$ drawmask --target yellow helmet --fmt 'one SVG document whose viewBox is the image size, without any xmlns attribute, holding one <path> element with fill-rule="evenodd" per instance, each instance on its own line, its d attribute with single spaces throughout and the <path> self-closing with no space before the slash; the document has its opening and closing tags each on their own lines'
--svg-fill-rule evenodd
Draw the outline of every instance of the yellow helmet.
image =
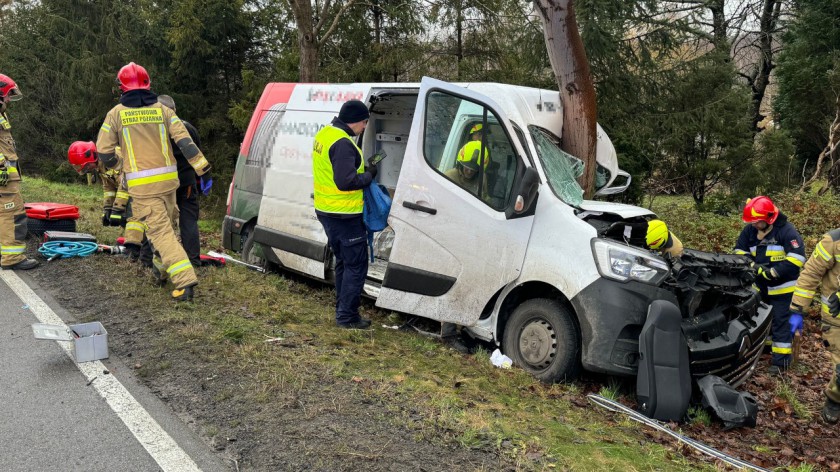
<svg viewBox="0 0 840 472">
<path fill-rule="evenodd" d="M 483 125 L 479 123 L 480 124 L 476 124 L 470 129 L 469 134 L 472 134 L 483 130 Z"/>
<path fill-rule="evenodd" d="M 660 220 L 656 219 L 648 222 L 646 237 L 646 244 L 652 249 L 659 249 L 668 239 L 669 231 L 666 224 Z"/>
</svg>

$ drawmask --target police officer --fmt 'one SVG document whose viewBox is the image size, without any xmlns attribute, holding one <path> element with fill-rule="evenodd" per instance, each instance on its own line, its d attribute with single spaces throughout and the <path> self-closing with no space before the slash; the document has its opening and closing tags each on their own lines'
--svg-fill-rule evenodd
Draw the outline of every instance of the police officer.
<svg viewBox="0 0 840 472">
<path fill-rule="evenodd" d="M 173 143 L 172 147 L 177 163 L 178 169 L 179 187 L 176 193 L 176 202 L 178 209 L 178 218 L 181 243 L 191 262 L 195 266 L 201 265 L 200 235 L 198 224 L 199 215 L 198 194 L 199 190 L 204 196 L 209 195 L 213 182 L 209 172 L 197 178 L 195 171 L 178 147 Z M 186 120 L 181 120 L 196 146 L 201 146 L 198 130 Z M 158 102 L 176 112 L 175 101 L 169 95 L 158 95 Z"/>
<path fill-rule="evenodd" d="M 188 131 L 173 110 L 158 103 L 157 95 L 150 91 L 150 77 L 144 68 L 132 62 L 121 68 L 118 74 L 118 80 L 121 92 L 120 103 L 109 111 L 102 125 L 96 145 L 99 151 L 99 158 L 107 168 L 113 168 L 120 164 L 114 149 L 119 145 L 123 153 L 122 165 L 128 190 L 132 200 L 132 215 L 146 227 L 146 235 L 161 257 L 159 272 L 171 279 L 175 287 L 170 296 L 176 301 L 192 300 L 197 279 L 194 269 L 175 235 L 172 222 L 176 208 L 175 193 L 179 185 L 176 161 L 170 143 L 170 136 L 199 175 L 203 175 L 210 170 L 210 165 L 190 137 Z"/>
<path fill-rule="evenodd" d="M 106 168 L 98 158 L 97 150 L 93 142 L 76 141 L 69 146 L 68 153 L 68 161 L 71 165 L 80 175 L 96 173 L 102 182 L 103 190 L 103 205 L 102 226 L 124 226 L 126 209 L 129 197 L 122 174 L 121 166 L 110 169 Z"/>
<path fill-rule="evenodd" d="M 743 221 L 747 223 L 740 235 L 734 249 L 734 253 L 750 256 L 753 260 L 757 271 L 756 284 L 762 299 L 773 307 L 771 328 L 772 350 L 772 364 L 769 370 L 771 374 L 777 375 L 783 372 L 789 367 L 792 356 L 792 344 L 793 336 L 790 326 L 790 306 L 799 272 L 805 262 L 804 243 L 799 233 L 768 197 L 758 196 L 748 201 L 743 211 Z"/>
<path fill-rule="evenodd" d="M 365 104 L 358 100 L 351 100 L 343 104 L 337 117 L 317 133 L 314 139 L 313 160 L 314 200 L 315 212 L 326 233 L 329 245 L 336 259 L 335 276 L 336 298 L 336 322 L 339 327 L 354 329 L 367 329 L 371 324 L 370 320 L 362 318 L 359 313 L 360 299 L 368 267 L 367 246 L 367 232 L 363 219 L 363 189 L 371 184 L 377 173 L 376 165 L 365 168 L 361 149 L 356 145 L 355 138 L 363 132 L 368 122 L 369 112 Z"/>
<path fill-rule="evenodd" d="M 840 229 L 834 229 L 823 236 L 805 265 L 797 281 L 791 305 L 791 331 L 802 330 L 802 315 L 810 305 L 815 295 L 817 287 L 820 286 L 823 340 L 827 345 L 834 371 L 833 376 L 825 390 L 826 400 L 821 413 L 822 418 L 829 424 L 836 424 L 840 416 L 840 317 L 840 300 L 838 292 L 840 286 Z"/>
<path fill-rule="evenodd" d="M 22 98 L 22 94 L 14 81 L 6 75 L 0 73 L 0 265 L 2 269 L 27 270 L 37 267 L 39 263 L 33 259 L 27 258 L 25 254 L 26 246 L 24 241 L 28 231 L 26 214 L 22 197 L 20 193 L 20 183 L 21 179 L 18 169 L 18 160 L 14 140 L 11 134 L 11 126 L 7 112 L 8 105 L 12 101 L 16 101 Z"/>
</svg>

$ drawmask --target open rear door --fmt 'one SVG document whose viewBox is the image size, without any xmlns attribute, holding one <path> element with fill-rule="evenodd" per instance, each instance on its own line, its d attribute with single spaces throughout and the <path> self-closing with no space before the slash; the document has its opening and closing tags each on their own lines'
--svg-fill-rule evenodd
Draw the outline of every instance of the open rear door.
<svg viewBox="0 0 840 472">
<path fill-rule="evenodd" d="M 490 299 L 503 287 L 516 279 L 520 274 L 534 216 L 516 216 L 511 210 L 514 201 L 513 190 L 528 164 L 517 131 L 496 103 L 488 97 L 458 86 L 425 77 L 422 82 L 404 160 L 393 201 L 389 222 L 395 233 L 395 239 L 376 306 L 467 326 L 475 324 Z M 477 159 L 477 175 L 468 180 L 457 156 L 469 148 Z"/>
</svg>

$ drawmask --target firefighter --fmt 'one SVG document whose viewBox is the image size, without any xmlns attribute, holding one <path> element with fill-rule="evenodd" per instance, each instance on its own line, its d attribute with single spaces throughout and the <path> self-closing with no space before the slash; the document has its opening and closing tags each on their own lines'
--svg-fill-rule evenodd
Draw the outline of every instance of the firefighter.
<svg viewBox="0 0 840 472">
<path fill-rule="evenodd" d="M 360 316 L 359 307 L 368 267 L 367 240 L 367 230 L 363 220 L 363 189 L 371 184 L 377 173 L 375 164 L 365 168 L 362 152 L 353 139 L 363 132 L 369 119 L 369 111 L 365 104 L 358 100 L 350 100 L 342 105 L 338 115 L 331 124 L 324 127 L 315 135 L 313 147 L 313 170 L 314 204 L 316 214 L 326 233 L 329 245 L 336 259 L 335 276 L 336 298 L 336 322 L 339 327 L 353 329 L 366 329 L 370 327 L 371 321 Z"/>
<path fill-rule="evenodd" d="M 734 249 L 734 253 L 752 257 L 756 271 L 756 287 L 760 293 L 762 301 L 772 305 L 771 344 L 772 357 L 770 373 L 776 375 L 781 374 L 789 367 L 792 357 L 792 345 L 793 335 L 790 328 L 790 306 L 799 273 L 805 262 L 804 242 L 796 229 L 767 196 L 758 196 L 747 201 L 743 213 L 743 221 L 747 224 L 742 231 Z"/>
<path fill-rule="evenodd" d="M 27 270 L 37 267 L 39 264 L 36 260 L 28 258 L 25 253 L 26 247 L 24 240 L 28 231 L 26 214 L 20 190 L 21 177 L 18 168 L 18 158 L 16 151 L 15 144 L 10 131 L 11 127 L 7 113 L 8 104 L 12 101 L 16 101 L 22 98 L 22 94 L 14 81 L 4 74 L 0 74 L 0 265 L 2 269 Z"/>
<path fill-rule="evenodd" d="M 478 195 L 479 188 L 479 181 L 478 176 L 481 164 L 487 169 L 489 161 L 489 150 L 485 146 L 483 162 L 480 156 L 482 143 L 481 142 L 483 134 L 483 125 L 479 123 L 474 125 L 470 130 L 470 139 L 457 153 L 456 158 L 455 167 L 445 172 L 445 176 L 461 187 L 475 195 Z M 486 190 L 486 177 L 484 183 L 484 193 Z"/>
<path fill-rule="evenodd" d="M 120 147 L 123 153 L 122 166 L 128 190 L 132 200 L 132 216 L 146 228 L 146 235 L 160 256 L 159 278 L 170 278 L 176 288 L 170 294 L 175 301 L 188 301 L 193 299 L 197 278 L 193 267 L 175 235 L 172 222 L 176 212 L 175 193 L 179 185 L 176 161 L 170 143 L 170 137 L 200 176 L 210 171 L 210 165 L 192 140 L 182 122 L 172 110 L 158 103 L 157 95 L 150 91 L 150 77 L 144 68 L 132 62 L 121 68 L 117 76 L 121 92 L 120 103 L 109 111 L 101 127 L 96 144 L 100 159 L 106 168 L 114 168 L 121 164 L 116 154 L 116 146 Z"/>
<path fill-rule="evenodd" d="M 125 215 L 129 197 L 122 175 L 121 168 L 108 169 L 99 160 L 94 142 L 75 141 L 68 149 L 68 160 L 71 165 L 80 175 L 96 173 L 102 182 L 103 190 L 103 203 L 102 226 L 125 226 Z"/>
<path fill-rule="evenodd" d="M 655 219 L 647 222 L 646 235 L 646 243 L 650 249 L 660 251 L 663 256 L 667 255 L 673 258 L 680 257 L 683 253 L 683 246 L 681 242 L 668 228 L 665 222 L 661 220 Z"/>
<path fill-rule="evenodd" d="M 805 265 L 796 283 L 791 306 L 791 331 L 802 330 L 802 316 L 811 303 L 815 295 L 817 286 L 820 286 L 821 312 L 823 338 L 830 354 L 834 372 L 825 390 L 826 400 L 821 413 L 822 418 L 829 424 L 836 424 L 840 415 L 840 317 L 840 300 L 838 292 L 840 288 L 840 229 L 834 229 L 823 236 Z"/>
</svg>

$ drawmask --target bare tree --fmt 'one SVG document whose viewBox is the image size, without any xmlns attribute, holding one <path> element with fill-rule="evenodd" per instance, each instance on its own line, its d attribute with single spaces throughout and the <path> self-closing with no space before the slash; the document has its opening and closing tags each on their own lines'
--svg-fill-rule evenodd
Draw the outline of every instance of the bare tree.
<svg viewBox="0 0 840 472">
<path fill-rule="evenodd" d="M 336 4 L 331 0 L 324 0 L 323 3 L 317 0 L 313 4 L 312 0 L 286 0 L 293 14 L 297 25 L 300 54 L 300 82 L 313 82 L 318 80 L 318 54 L 320 49 L 336 29 L 343 14 L 358 2 L 358 0 L 348 0 Z"/>
<path fill-rule="evenodd" d="M 840 186 L 840 169 L 837 165 L 837 152 L 840 145 L 840 94 L 837 95 L 835 108 L 836 108 L 835 118 L 829 129 L 829 137 L 828 142 L 819 155 L 814 173 L 808 180 L 804 182 L 801 188 L 803 191 L 814 182 L 819 179 L 824 168 L 828 168 L 829 185 L 825 186 L 820 192 L 823 193 L 830 188 Z M 824 164 L 827 158 L 829 161 L 828 165 Z"/>
<path fill-rule="evenodd" d="M 580 36 L 575 17 L 573 0 L 535 0 L 535 6 L 543 22 L 545 39 L 549 57 L 561 94 L 563 107 L 562 150 L 582 160 L 585 165 L 585 172 L 579 179 L 586 198 L 591 198 L 594 193 L 596 163 L 595 159 L 597 136 L 596 126 L 597 110 L 595 90 L 586 53 Z"/>
</svg>

